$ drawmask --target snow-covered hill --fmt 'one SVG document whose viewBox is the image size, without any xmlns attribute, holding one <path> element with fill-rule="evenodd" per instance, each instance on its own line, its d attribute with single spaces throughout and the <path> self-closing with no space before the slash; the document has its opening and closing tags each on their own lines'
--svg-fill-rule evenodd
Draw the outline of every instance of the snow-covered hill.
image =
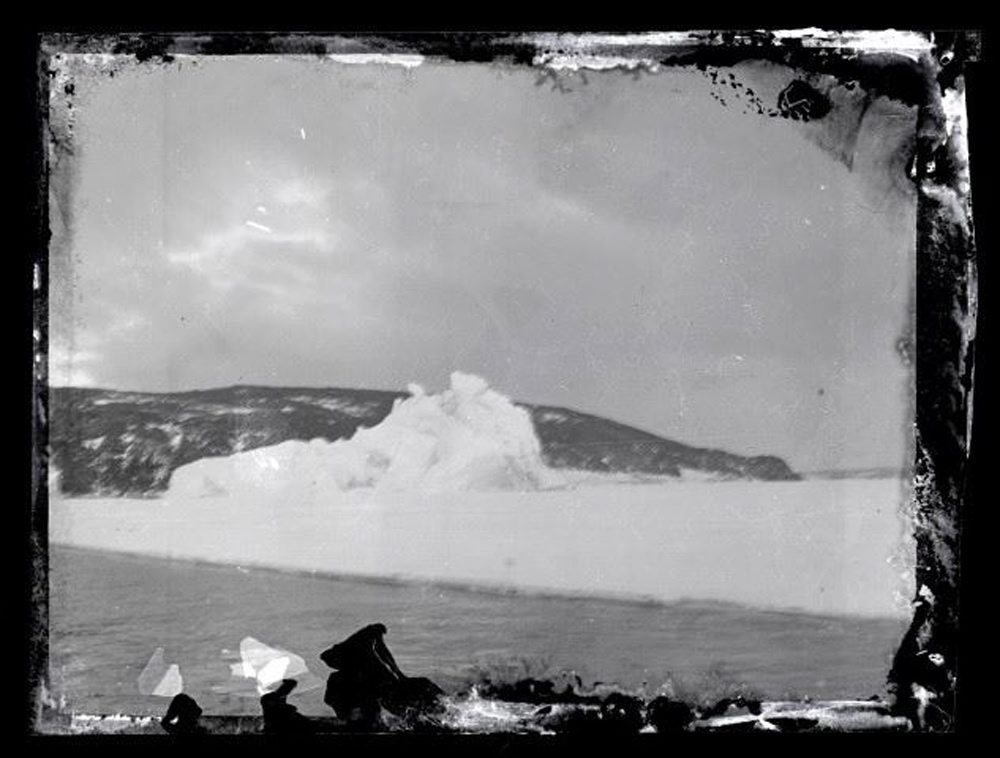
<svg viewBox="0 0 1000 758">
<path fill-rule="evenodd" d="M 691 447 L 607 419 L 564 408 L 513 403 L 477 377 L 456 373 L 448 390 L 433 396 L 412 385 L 409 392 L 245 386 L 175 393 L 145 393 L 76 388 L 50 388 L 50 467 L 57 472 L 60 491 L 65 495 L 148 496 L 166 492 L 175 470 L 184 467 L 174 487 L 226 489 L 265 483 L 275 464 L 288 475 L 314 476 L 321 469 L 337 489 L 376 485 L 384 486 L 474 489 L 538 489 L 561 484 L 557 469 L 634 475 L 691 476 L 725 479 L 789 480 L 799 478 L 782 459 L 771 456 L 746 457 L 718 450 Z"/>
</svg>

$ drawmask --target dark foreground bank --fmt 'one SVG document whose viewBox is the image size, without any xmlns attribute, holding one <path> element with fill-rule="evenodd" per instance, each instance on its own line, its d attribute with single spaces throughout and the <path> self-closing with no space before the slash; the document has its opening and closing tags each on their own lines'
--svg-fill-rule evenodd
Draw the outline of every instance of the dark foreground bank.
<svg viewBox="0 0 1000 758">
<path fill-rule="evenodd" d="M 259 677 L 260 718 L 207 716 L 192 696 L 182 692 L 174 695 L 162 719 L 120 716 L 107 718 L 66 714 L 50 706 L 44 710 L 40 729 L 57 734 L 113 733 L 150 734 L 161 733 L 188 737 L 221 734 L 259 734 L 300 738 L 322 735 L 407 733 L 432 734 L 504 733 L 600 736 L 625 736 L 645 733 L 668 734 L 697 731 L 738 732 L 904 731 L 923 728 L 923 720 L 902 718 L 899 706 L 881 700 L 825 702 L 765 702 L 749 697 L 725 697 L 711 704 L 697 704 L 664 693 L 651 699 L 616 688 L 585 688 L 578 676 L 558 690 L 553 680 L 528 678 L 510 682 L 487 681 L 465 693 L 451 696 L 426 677 L 414 677 L 402 672 L 385 642 L 387 627 L 379 622 L 366 625 L 317 656 L 330 669 L 323 700 L 335 716 L 317 718 L 304 715 L 287 700 L 298 684 L 296 678 Z M 259 653 L 246 648 L 243 665 L 251 667 Z"/>
</svg>

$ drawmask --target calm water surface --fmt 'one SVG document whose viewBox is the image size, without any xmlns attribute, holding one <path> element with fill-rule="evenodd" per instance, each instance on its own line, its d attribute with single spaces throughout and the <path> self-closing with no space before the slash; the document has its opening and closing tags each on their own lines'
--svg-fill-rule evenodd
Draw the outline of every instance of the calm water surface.
<svg viewBox="0 0 1000 758">
<path fill-rule="evenodd" d="M 573 669 L 588 685 L 598 681 L 636 688 L 646 681 L 649 693 L 668 680 L 684 693 L 709 694 L 744 684 L 762 697 L 865 697 L 884 692 L 884 678 L 906 622 L 772 612 L 725 604 L 690 602 L 664 604 L 491 593 L 417 584 L 393 584 L 156 559 L 54 546 L 50 554 L 50 643 L 53 687 L 74 712 L 162 714 L 168 700 L 139 694 L 137 679 L 156 648 L 163 647 L 166 662 L 179 664 L 185 690 L 211 714 L 259 713 L 257 694 L 249 681 L 232 676 L 241 640 L 248 636 L 303 656 L 310 670 L 291 701 L 307 714 L 329 714 L 322 702 L 323 683 L 329 671 L 316 655 L 368 622 L 382 621 L 390 628 L 386 641 L 406 674 L 429 676 L 450 691 L 476 681 L 481 673 L 551 675 Z"/>
</svg>

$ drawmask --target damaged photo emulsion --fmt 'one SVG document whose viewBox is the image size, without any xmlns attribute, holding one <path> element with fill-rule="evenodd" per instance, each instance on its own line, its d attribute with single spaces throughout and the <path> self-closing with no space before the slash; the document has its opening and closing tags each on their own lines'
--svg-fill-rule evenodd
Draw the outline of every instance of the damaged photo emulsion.
<svg viewBox="0 0 1000 758">
<path fill-rule="evenodd" d="M 919 109 L 856 84 L 753 58 L 723 66 L 538 66 L 400 56 L 195 55 L 139 64 L 131 56 L 63 54 L 52 57 L 49 170 L 48 341 L 49 710 L 81 731 L 115 713 L 151 730 L 195 728 L 239 716 L 261 717 L 257 730 L 563 731 L 586 726 L 665 732 L 729 717 L 773 729 L 779 713 L 818 703 L 855 704 L 854 719 L 887 719 L 887 675 L 913 613 L 912 463 L 915 402 L 912 359 L 919 190 L 912 177 Z"/>
</svg>

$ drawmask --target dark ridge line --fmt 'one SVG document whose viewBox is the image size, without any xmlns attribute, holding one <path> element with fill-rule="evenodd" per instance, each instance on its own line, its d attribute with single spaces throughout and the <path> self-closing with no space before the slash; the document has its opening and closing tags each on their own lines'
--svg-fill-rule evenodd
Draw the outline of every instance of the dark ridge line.
<svg viewBox="0 0 1000 758">
<path fill-rule="evenodd" d="M 312 392 L 319 391 L 328 392 L 332 391 L 343 392 L 364 392 L 401 395 L 409 396 L 409 391 L 396 389 L 375 389 L 320 385 L 269 385 L 236 383 L 238 384 L 223 385 L 192 389 L 169 391 L 137 390 L 121 389 L 106 387 L 83 387 L 68 385 L 49 385 L 49 389 L 59 392 L 71 392 L 92 394 L 105 393 L 162 397 L 171 397 L 201 394 L 217 393 L 245 389 L 252 389 L 268 391 L 275 390 Z"/>
<path fill-rule="evenodd" d="M 665 444 L 669 447 L 681 448 L 690 453 L 713 453 L 747 460 L 755 458 L 778 458 L 784 461 L 784 457 L 768 453 L 750 452 L 737 453 L 721 448 L 696 446 L 673 439 L 637 426 L 566 406 L 530 403 L 525 401 L 510 399 L 513 404 L 532 413 L 559 412 L 575 416 L 577 422 L 591 421 L 612 427 L 623 432 L 637 433 L 634 440 L 592 441 L 584 443 L 547 442 L 543 445 L 557 447 L 563 445 L 571 446 L 608 444 L 612 442 L 619 444 L 630 444 L 637 442 Z M 202 395 L 246 390 L 291 392 L 362 393 L 400 398 L 413 397 L 407 390 L 394 390 L 324 386 L 301 386 L 235 384 L 202 389 L 167 392 L 137 391 L 90 387 L 49 387 L 59 393 L 113 394 L 143 396 L 158 398 L 188 398 Z M 789 466 L 789 470 L 794 474 L 802 475 Z"/>
</svg>

